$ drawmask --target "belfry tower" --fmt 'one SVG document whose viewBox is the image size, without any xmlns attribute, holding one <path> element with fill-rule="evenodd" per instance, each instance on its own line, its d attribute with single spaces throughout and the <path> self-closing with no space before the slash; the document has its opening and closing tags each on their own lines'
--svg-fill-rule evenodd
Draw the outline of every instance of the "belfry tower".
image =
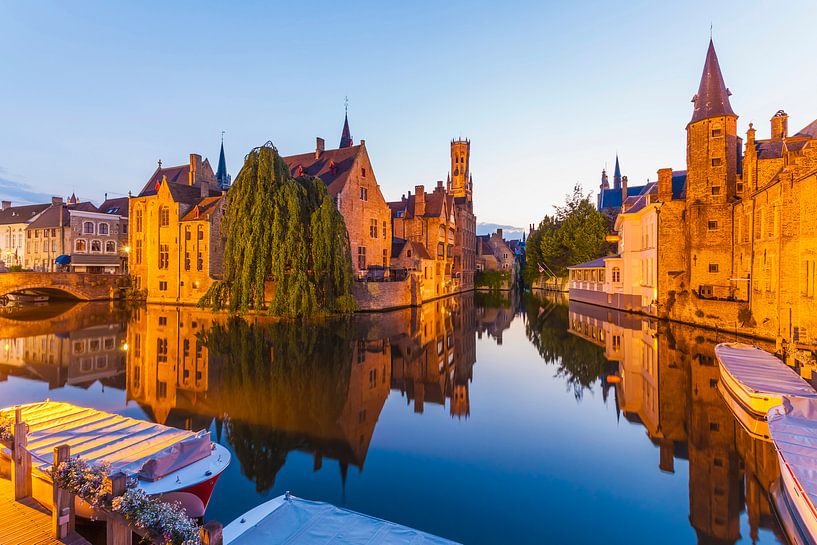
<svg viewBox="0 0 817 545">
<path fill-rule="evenodd" d="M 472 196 L 472 181 L 470 173 L 470 141 L 467 139 L 457 139 L 451 141 L 451 160 L 450 189 L 454 197 L 466 197 L 469 202 Z"/>
</svg>

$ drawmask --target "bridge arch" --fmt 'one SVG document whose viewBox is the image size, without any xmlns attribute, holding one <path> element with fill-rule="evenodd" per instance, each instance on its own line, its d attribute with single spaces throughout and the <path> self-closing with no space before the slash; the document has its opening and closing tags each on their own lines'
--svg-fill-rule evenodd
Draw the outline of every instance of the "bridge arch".
<svg viewBox="0 0 817 545">
<path fill-rule="evenodd" d="M 0 296 L 5 296 L 11 293 L 23 291 L 34 291 L 52 295 L 57 298 L 70 298 L 84 301 L 117 299 L 121 296 L 121 289 L 127 286 L 128 279 L 127 275 L 120 275 L 89 273 L 78 273 L 19 272 L 15 273 L 0 273 Z"/>
</svg>

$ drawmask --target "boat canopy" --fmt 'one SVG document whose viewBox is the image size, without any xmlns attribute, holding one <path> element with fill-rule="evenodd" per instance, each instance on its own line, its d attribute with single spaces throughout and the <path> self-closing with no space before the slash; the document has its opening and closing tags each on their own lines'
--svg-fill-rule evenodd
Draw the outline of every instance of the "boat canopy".
<svg viewBox="0 0 817 545">
<path fill-rule="evenodd" d="M 52 466 L 54 447 L 68 444 L 72 456 L 77 456 L 88 462 L 104 462 L 109 464 L 111 473 L 119 471 L 150 481 L 157 480 L 210 455 L 211 445 L 209 432 L 192 432 L 61 402 L 47 401 L 21 406 L 23 421 L 28 424 L 27 449 L 32 455 L 38 468 L 43 471 Z M 0 417 L 13 420 L 15 407 L 0 410 Z"/>
<path fill-rule="evenodd" d="M 55 263 L 59 265 L 67 265 L 71 264 L 71 257 L 72 256 L 63 254 L 55 258 Z"/>
<path fill-rule="evenodd" d="M 768 421 L 770 433 L 773 442 L 780 456 L 806 494 L 812 506 L 817 506 L 817 400 L 800 398 L 784 398 L 783 405 L 770 409 L 768 416 Z M 781 466 L 781 471 L 787 470 Z"/>
<path fill-rule="evenodd" d="M 723 343 L 715 346 L 715 353 L 720 363 L 734 379 L 750 392 L 805 397 L 817 399 L 817 391 L 809 384 L 795 371 L 773 355 L 761 349 L 742 343 Z"/>
<path fill-rule="evenodd" d="M 380 545 L 447 545 L 455 542 L 390 522 L 337 507 L 326 503 L 306 500 L 287 495 L 279 505 L 253 525 L 224 545 L 324 545 L 342 543 L 349 545 L 366 545 L 376 543 Z"/>
</svg>

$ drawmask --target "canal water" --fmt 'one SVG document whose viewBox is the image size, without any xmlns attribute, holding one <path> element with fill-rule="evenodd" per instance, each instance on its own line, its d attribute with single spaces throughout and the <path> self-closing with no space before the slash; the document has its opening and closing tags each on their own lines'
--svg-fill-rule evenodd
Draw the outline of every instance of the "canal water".
<svg viewBox="0 0 817 545">
<path fill-rule="evenodd" d="M 217 485 L 207 516 L 226 523 L 255 506 L 286 491 L 305 498 L 327 501 L 466 543 L 785 543 L 768 499 L 769 485 L 780 476 L 771 444 L 749 437 L 719 395 L 713 347 L 729 337 L 539 295 L 494 296 L 467 294 L 400 311 L 301 325 L 257 319 L 250 323 L 190 308 L 156 307 L 124 309 L 103 304 L 53 305 L 0 311 L 0 407 L 52 398 L 188 429 L 209 429 L 214 439 L 231 450 L 234 460 Z"/>
</svg>

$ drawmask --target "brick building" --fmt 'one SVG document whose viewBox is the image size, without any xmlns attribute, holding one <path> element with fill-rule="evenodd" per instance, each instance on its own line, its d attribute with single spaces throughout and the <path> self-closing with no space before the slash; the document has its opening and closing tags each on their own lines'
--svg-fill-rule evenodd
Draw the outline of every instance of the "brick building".
<svg viewBox="0 0 817 545">
<path fill-rule="evenodd" d="M 353 144 L 346 116 L 339 148 L 326 150 L 324 138 L 316 138 L 316 148 L 312 152 L 283 157 L 294 177 L 309 175 L 320 178 L 326 185 L 329 193 L 344 219 L 349 237 L 354 271 L 360 276 L 365 276 L 370 267 L 382 267 L 388 270 L 390 264 L 392 239 L 390 210 L 382 194 L 363 139 L 358 146 Z"/>
<path fill-rule="evenodd" d="M 128 261 L 126 251 L 128 222 L 127 211 L 123 210 L 122 199 L 108 200 L 99 208 L 89 201 L 79 201 L 73 194 L 66 203 L 59 197 L 54 198 L 51 205 L 40 213 L 26 228 L 26 242 L 24 267 L 35 271 L 54 272 L 65 266 L 73 272 L 104 273 L 124 273 Z"/>
<path fill-rule="evenodd" d="M 448 190 L 453 196 L 456 228 L 455 233 L 455 242 L 453 252 L 453 273 L 455 285 L 455 291 L 464 291 L 474 289 L 474 275 L 476 268 L 476 218 L 473 208 L 473 178 L 470 171 L 470 140 L 457 139 L 451 141 L 451 167 Z"/>
<path fill-rule="evenodd" d="M 190 154 L 189 164 L 170 167 L 158 167 L 138 195 L 129 199 L 130 215 L 133 221 L 130 236 L 130 271 L 137 289 L 146 290 L 148 302 L 195 304 L 210 286 L 212 279 L 220 276 L 222 271 L 223 251 L 220 228 L 225 203 L 224 194 L 208 160 L 196 154 Z"/>
<path fill-rule="evenodd" d="M 687 125 L 687 171 L 658 170 L 657 189 L 647 197 L 655 206 L 656 251 L 655 298 L 643 311 L 675 320 L 740 330 L 752 335 L 788 339 L 812 351 L 817 343 L 817 304 L 814 287 L 817 282 L 817 216 L 811 212 L 817 191 L 817 120 L 792 135 L 788 129 L 788 116 L 782 109 L 771 117 L 769 138 L 758 138 L 753 123 L 749 123 L 745 141 L 738 134 L 737 115 L 733 110 L 714 46 L 710 41 L 691 119 Z M 643 225 L 637 222 L 632 233 L 620 232 L 619 249 L 638 245 Z M 635 256 L 621 267 L 640 269 L 640 256 Z M 633 280 L 642 285 L 645 279 L 636 273 Z M 629 214 L 625 204 L 621 216 Z"/>
</svg>

